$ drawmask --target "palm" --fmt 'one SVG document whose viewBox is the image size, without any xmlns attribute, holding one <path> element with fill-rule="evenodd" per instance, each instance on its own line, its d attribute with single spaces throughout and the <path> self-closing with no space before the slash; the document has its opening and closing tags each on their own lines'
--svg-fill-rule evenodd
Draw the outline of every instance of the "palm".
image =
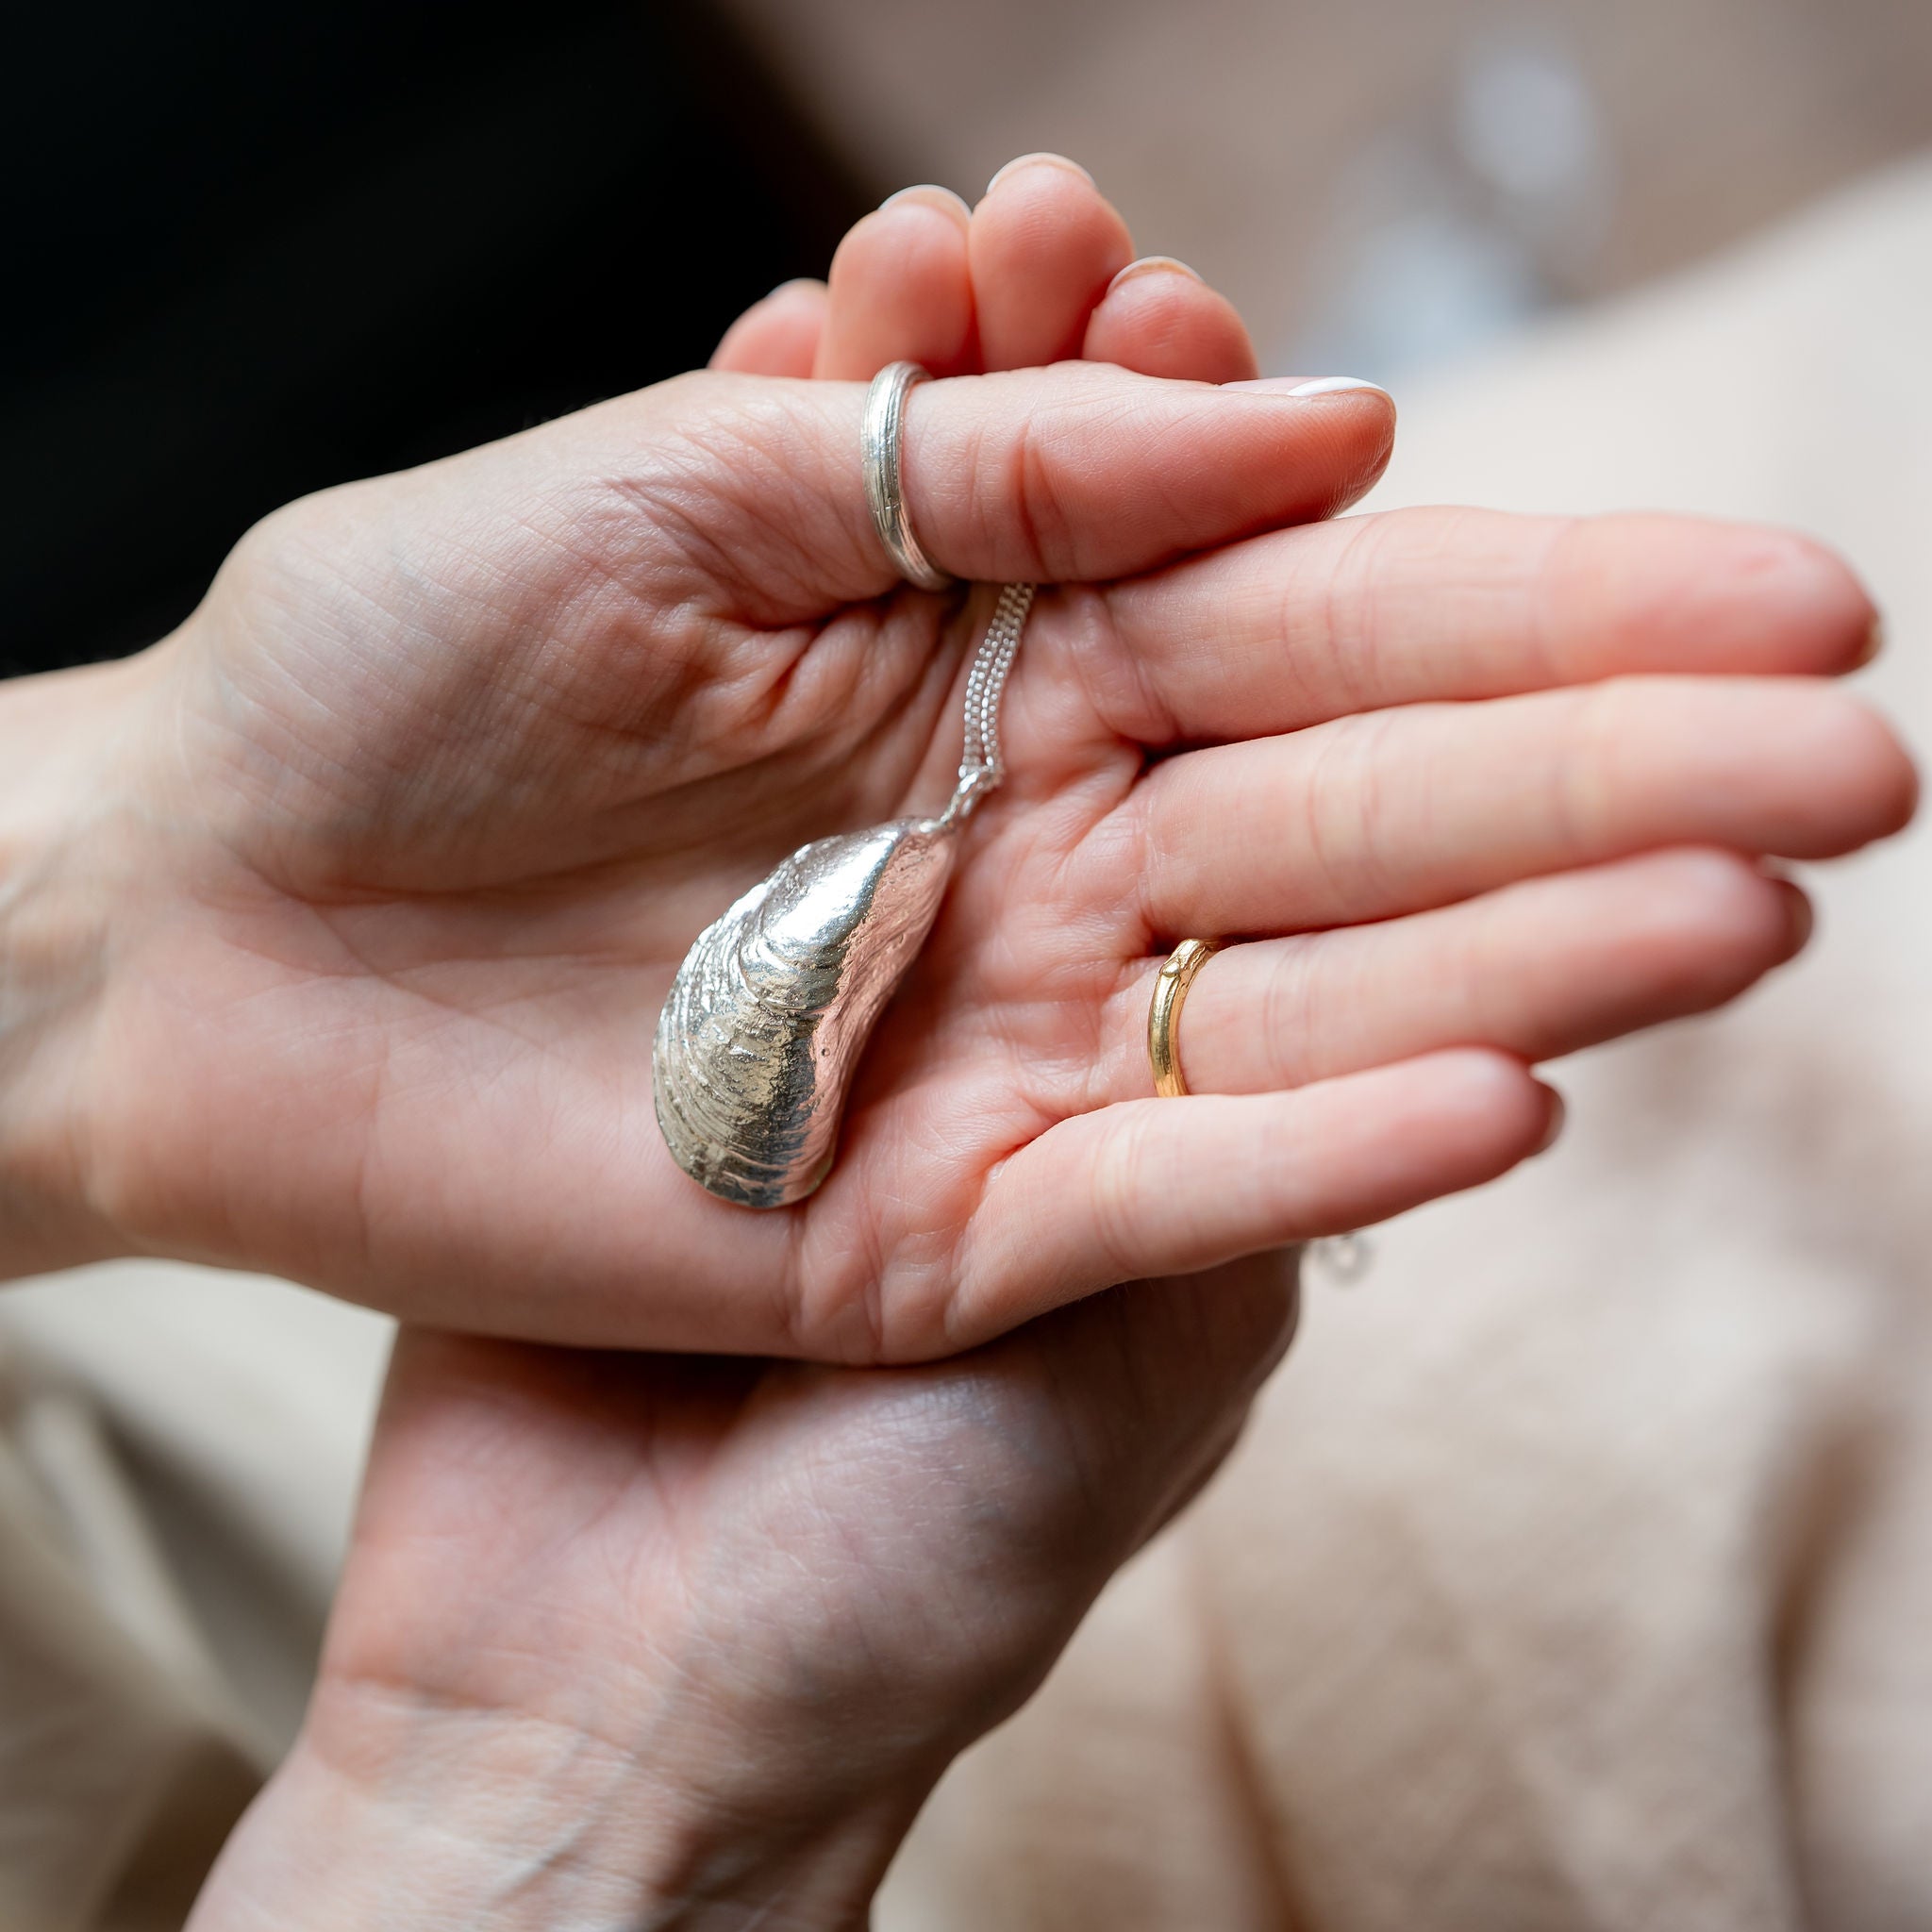
<svg viewBox="0 0 1932 1932">
<path fill-rule="evenodd" d="M 362 491 L 325 499 L 242 552 L 206 614 L 180 728 L 237 863 L 204 892 L 210 917 L 183 929 L 133 997 L 167 1007 L 171 1024 L 128 1017 L 129 1079 L 166 1100 L 172 1135 L 216 1150 L 237 1224 L 268 1202 L 263 1173 L 306 1176 L 260 1230 L 289 1272 L 340 1282 L 359 1252 L 376 1268 L 447 1277 L 453 1263 L 532 1273 L 557 1207 L 592 1197 L 671 1248 L 709 1241 L 732 1273 L 758 1265 L 769 1230 L 705 1197 L 668 1166 L 646 1095 L 649 1036 L 673 971 L 700 925 L 803 838 L 942 802 L 958 740 L 955 674 L 984 610 L 911 593 L 793 615 L 757 586 L 797 580 L 802 563 L 769 504 L 751 519 L 723 491 L 685 512 L 703 547 L 622 510 L 621 492 L 659 489 L 659 473 L 608 483 L 584 462 L 566 500 L 519 507 L 474 562 L 397 551 L 370 572 Z M 851 1259 L 882 1256 L 891 1290 L 956 1243 L 992 1163 L 1078 1103 L 1040 1070 L 1090 1058 L 1095 1000 L 1143 939 L 1109 914 L 1104 951 L 1017 908 L 1053 905 L 1050 874 L 1134 779 L 1140 754 L 1100 724 L 1051 643 L 1069 618 L 1043 617 L 1014 710 L 1012 794 L 976 824 L 967 879 L 907 1008 L 888 1024 L 850 1125 L 845 1172 L 807 1211 L 807 1241 Z M 246 1087 L 173 1071 L 196 1032 L 219 1033 Z M 809 1279 L 805 1293 L 834 1312 L 858 1305 L 857 1281 Z M 802 1341 L 811 1352 L 857 1353 L 836 1312 Z M 435 505 L 414 504 L 397 525 L 442 530 Z M 298 814 L 263 812 L 261 772 Z M 576 531 L 625 531 L 588 556 Z M 1083 927 L 1103 908 L 1060 903 Z M 462 1170 L 487 1149 L 473 1195 Z M 586 575 L 609 592 L 574 598 Z M 743 575 L 710 575 L 722 553 Z"/>
<path fill-rule="evenodd" d="M 1814 722 L 1824 700 L 1736 685 L 1625 707 L 1637 776 L 1596 786 L 1594 816 L 1573 808 L 1573 758 L 1605 734 L 1570 692 L 1432 709 L 1404 700 L 1530 691 L 1547 678 L 1548 637 L 1456 639 L 1377 663 L 1391 710 L 1354 720 L 1363 675 L 1339 640 L 1287 656 L 1257 581 L 1352 557 L 1345 532 L 1291 532 L 1138 582 L 1041 602 L 1008 700 L 1011 778 L 970 829 L 960 877 L 934 942 L 878 1036 L 849 1114 L 841 1167 L 801 1208 L 757 1217 L 708 1199 L 672 1166 L 654 1125 L 648 1041 L 666 985 L 695 931 L 802 837 L 938 805 L 957 753 L 955 697 L 974 619 L 889 585 L 856 487 L 856 391 L 700 377 L 666 386 L 428 472 L 328 495 L 283 513 L 240 551 L 215 594 L 161 658 L 152 701 L 167 758 L 192 771 L 195 816 L 160 819 L 156 864 L 198 910 L 151 927 L 107 1020 L 122 1141 L 112 1153 L 123 1224 L 173 1248 L 242 1259 L 431 1320 L 564 1340 L 868 1358 L 937 1354 L 981 1338 L 1109 1279 L 1181 1271 L 1396 1209 L 1489 1176 L 1533 1146 L 1541 1104 L 1493 1060 L 1281 1093 L 1439 1046 L 1559 1049 L 1724 993 L 1677 963 L 1566 965 L 1580 1009 L 1524 1043 L 1501 1013 L 1433 1020 L 1401 973 L 1327 1059 L 1234 1058 L 1214 1096 L 1146 1122 L 1144 1060 L 1136 1060 L 1151 955 L 1187 931 L 1290 933 L 1392 920 L 1381 943 L 1421 948 L 1438 929 L 1407 918 L 1518 878 L 1699 841 L 1805 854 L 1843 849 L 1896 819 L 1903 763 L 1869 724 Z M 1318 413 L 1071 368 L 932 391 L 933 524 L 985 575 L 1100 576 L 1236 529 L 1319 513 L 1361 482 L 1387 434 L 1374 404 L 1342 398 Z M 1434 533 L 1392 519 L 1395 558 L 1370 594 L 1398 604 L 1441 575 Z M 973 410 L 1031 449 L 1033 516 L 984 514 L 1016 470 Z M 1784 946 L 1755 908 L 1740 985 Z M 1740 587 L 1750 653 L 1790 648 Z M 1236 741 L 1148 764 L 1148 747 Z M 1196 1202 L 1210 1184 L 1225 1205 L 1207 1226 Z"/>
<path fill-rule="evenodd" d="M 1827 672 L 1852 659 L 1871 611 L 1839 566 L 1784 539 L 1662 524 L 1581 528 L 1425 516 L 1286 532 L 1160 570 L 1166 558 L 1322 515 L 1365 487 L 1387 450 L 1388 414 L 1362 395 L 1307 405 L 1066 369 L 922 391 L 909 470 L 926 544 L 962 575 L 1059 580 L 1036 609 L 1008 705 L 1009 786 L 974 820 L 941 924 L 864 1062 L 831 1180 L 802 1208 L 759 1217 L 711 1201 L 670 1164 L 651 1107 L 649 1039 L 671 975 L 696 931 L 803 840 L 939 805 L 958 752 L 958 672 L 986 611 L 893 589 L 859 498 L 851 386 L 686 378 L 432 469 L 311 499 L 255 532 L 149 681 L 151 867 L 173 888 L 104 1016 L 100 1191 L 135 1241 L 286 1273 L 432 1323 L 560 1341 L 869 1358 L 944 1353 L 1110 1281 L 1180 1272 L 1374 1218 L 1498 1173 L 1536 1145 L 1548 1113 L 1520 1064 L 1726 998 L 1792 949 L 1794 914 L 1750 857 L 1843 851 L 1898 822 L 1910 780 L 1894 744 L 1853 708 L 1787 684 L 1682 678 L 1643 694 L 1549 691 L 1634 671 Z M 1138 366 L 1236 375 L 1250 353 L 1226 305 L 1184 284 L 1192 333 L 1158 327 L 1141 280 L 1095 308 L 1055 260 L 1008 264 L 1006 309 L 982 287 L 978 334 L 1021 360 L 1072 338 Z M 1158 957 L 1185 933 L 1264 935 L 1211 966 L 1188 1010 L 1191 1102 L 1150 1114 L 1141 1027 Z M 924 294 L 868 345 L 844 340 L 855 372 L 918 345 Z M 771 337 L 725 347 L 740 369 L 786 366 Z"/>
</svg>

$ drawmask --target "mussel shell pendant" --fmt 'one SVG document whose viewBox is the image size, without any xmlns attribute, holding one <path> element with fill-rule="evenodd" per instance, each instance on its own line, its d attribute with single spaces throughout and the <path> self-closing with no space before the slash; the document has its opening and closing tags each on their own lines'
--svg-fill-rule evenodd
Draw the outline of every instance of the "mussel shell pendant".
<svg viewBox="0 0 1932 1932">
<path fill-rule="evenodd" d="M 670 1150 L 683 1170 L 717 1196 L 753 1208 L 779 1208 L 809 1196 L 830 1170 L 846 1097 L 871 1032 L 935 922 L 953 867 L 957 838 L 940 820 L 907 820 L 816 841 L 796 852 L 698 937 L 678 971 L 659 1021 L 653 1054 L 657 1116 Z"/>
</svg>

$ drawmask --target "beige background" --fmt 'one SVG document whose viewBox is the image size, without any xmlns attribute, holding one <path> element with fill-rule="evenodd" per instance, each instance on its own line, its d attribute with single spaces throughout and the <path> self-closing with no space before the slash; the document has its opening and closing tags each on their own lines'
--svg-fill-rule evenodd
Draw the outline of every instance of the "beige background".
<svg viewBox="0 0 1932 1932">
<path fill-rule="evenodd" d="M 1524 6 L 1469 0 L 727 0 L 746 31 L 806 98 L 837 145 L 882 189 L 934 178 L 974 197 L 995 167 L 1017 152 L 1058 147 L 1085 161 L 1127 213 L 1144 248 L 1181 256 L 1225 288 L 1250 318 L 1266 360 L 1304 341 L 1356 221 L 1388 219 L 1391 196 L 1370 179 L 1391 141 L 1427 174 L 1465 111 L 1471 73 L 1500 47 L 1542 52 L 1581 78 L 1600 142 L 1594 205 L 1563 212 L 1539 252 L 1556 296 L 1601 296 L 1685 262 L 1932 139 L 1932 8 L 1923 0 L 1546 0 Z"/>
</svg>

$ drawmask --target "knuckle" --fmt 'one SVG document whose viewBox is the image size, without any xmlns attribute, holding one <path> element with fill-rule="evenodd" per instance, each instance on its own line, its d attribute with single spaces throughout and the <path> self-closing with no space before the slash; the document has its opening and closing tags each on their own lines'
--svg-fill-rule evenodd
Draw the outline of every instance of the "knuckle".
<svg viewBox="0 0 1932 1932">
<path fill-rule="evenodd" d="M 1044 578 L 1079 575 L 1071 558 L 1070 526 L 1056 446 L 1058 439 L 1053 425 L 1030 416 L 1021 425 L 1013 439 L 1006 482 L 1011 515 L 1021 533 L 1025 563 L 1030 574 Z"/>
</svg>

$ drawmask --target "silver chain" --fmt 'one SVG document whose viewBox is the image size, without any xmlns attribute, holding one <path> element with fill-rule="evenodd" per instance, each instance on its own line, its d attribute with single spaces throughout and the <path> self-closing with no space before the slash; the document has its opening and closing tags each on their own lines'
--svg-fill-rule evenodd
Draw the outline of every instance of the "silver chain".
<svg viewBox="0 0 1932 1932">
<path fill-rule="evenodd" d="M 953 581 L 927 559 L 913 533 L 902 474 L 906 403 L 912 387 L 931 379 L 928 371 L 911 361 L 897 361 L 878 372 L 868 390 L 861 429 L 861 458 L 867 499 L 880 541 L 898 573 L 916 587 L 936 591 Z M 1005 585 L 970 668 L 965 702 L 964 744 L 957 789 L 940 823 L 949 828 L 961 823 L 1005 777 L 999 730 L 999 709 L 1035 593 L 1033 583 Z"/>
<path fill-rule="evenodd" d="M 964 708 L 964 744 L 957 789 L 941 823 L 950 825 L 959 824 L 1006 775 L 999 731 L 1000 707 L 1036 591 L 1035 584 L 1024 583 L 1004 586 L 986 632 L 977 648 L 969 674 Z"/>
</svg>

